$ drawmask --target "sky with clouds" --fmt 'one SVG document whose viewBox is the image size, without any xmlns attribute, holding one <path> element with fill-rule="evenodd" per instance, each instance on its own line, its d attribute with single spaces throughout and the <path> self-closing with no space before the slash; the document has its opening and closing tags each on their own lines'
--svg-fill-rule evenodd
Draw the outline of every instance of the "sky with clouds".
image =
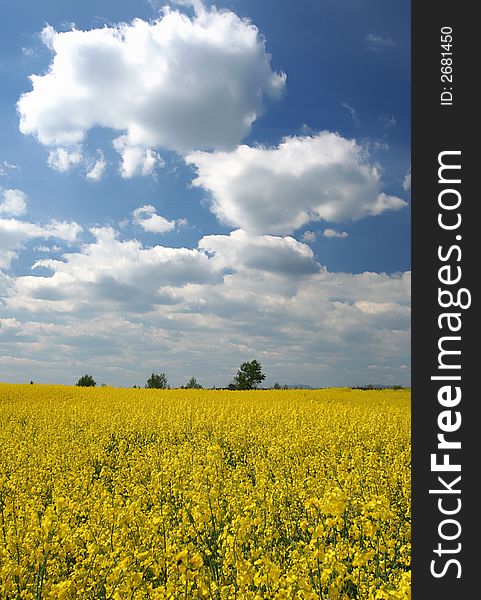
<svg viewBox="0 0 481 600">
<path fill-rule="evenodd" d="M 17 0 L 3 9 L 0 34 L 0 381 L 74 383 L 82 373 L 92 373 L 96 381 L 118 386 L 143 385 L 151 372 L 165 372 L 171 386 L 181 386 L 193 375 L 206 387 L 228 385 L 241 362 L 258 358 L 267 374 L 266 384 L 303 384 L 317 387 L 372 384 L 410 385 L 410 3 L 405 0 L 218 0 L 137 1 L 85 0 L 80 3 Z"/>
</svg>

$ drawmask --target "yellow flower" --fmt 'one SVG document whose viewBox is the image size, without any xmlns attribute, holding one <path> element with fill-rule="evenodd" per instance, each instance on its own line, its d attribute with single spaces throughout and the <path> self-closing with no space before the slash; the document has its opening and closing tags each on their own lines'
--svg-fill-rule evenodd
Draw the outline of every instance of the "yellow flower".
<svg viewBox="0 0 481 600">
<path fill-rule="evenodd" d="M 317 600 L 321 597 L 346 600 L 354 593 L 368 600 L 410 600 L 410 400 L 408 391 L 377 390 L 371 394 L 349 389 L 258 391 L 239 394 L 220 390 L 164 390 L 161 395 L 144 390 L 0 384 L 0 502 L 3 526 L 0 535 L 0 598 L 18 597 L 27 600 L 38 594 L 47 600 L 87 600 L 98 597 L 169 600 L 173 598 L 274 599 Z"/>
</svg>

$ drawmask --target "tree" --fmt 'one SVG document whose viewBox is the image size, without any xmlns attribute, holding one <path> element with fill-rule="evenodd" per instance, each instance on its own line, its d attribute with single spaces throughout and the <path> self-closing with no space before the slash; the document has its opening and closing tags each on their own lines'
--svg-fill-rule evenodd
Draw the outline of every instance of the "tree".
<svg viewBox="0 0 481 600">
<path fill-rule="evenodd" d="M 242 390 L 256 389 L 257 385 L 261 383 L 266 377 L 262 371 L 260 363 L 256 360 L 242 363 L 237 373 L 229 387 L 229 389 Z"/>
<path fill-rule="evenodd" d="M 191 377 L 190 379 L 185 386 L 186 389 L 202 389 L 202 385 L 200 385 L 197 381 L 195 377 Z"/>
<path fill-rule="evenodd" d="M 165 373 L 156 374 L 152 373 L 145 386 L 145 388 L 152 389 L 167 389 L 168 387 L 167 377 L 166 377 Z"/>
<path fill-rule="evenodd" d="M 83 374 L 85 375 L 81 376 L 76 384 L 76 386 L 85 387 L 94 387 L 96 386 L 96 382 L 93 378 L 91 374 Z"/>
</svg>

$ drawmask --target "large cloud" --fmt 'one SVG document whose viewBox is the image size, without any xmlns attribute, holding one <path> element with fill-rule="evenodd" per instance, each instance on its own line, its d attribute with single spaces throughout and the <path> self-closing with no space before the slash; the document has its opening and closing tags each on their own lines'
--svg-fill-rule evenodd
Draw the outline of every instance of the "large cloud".
<svg viewBox="0 0 481 600">
<path fill-rule="evenodd" d="M 7 310 L 16 320 L 1 324 L 0 346 L 4 357 L 13 357 L 0 370 L 2 378 L 26 380 L 21 360 L 30 360 L 28 379 L 58 381 L 60 371 L 64 382 L 73 381 L 88 368 L 96 377 L 115 385 L 143 384 L 151 371 L 165 370 L 172 385 L 184 384 L 191 375 L 196 375 L 204 385 L 225 385 L 230 381 L 239 362 L 257 357 L 270 377 L 267 383 L 305 383 L 313 385 L 357 385 L 367 383 L 409 384 L 410 321 L 409 300 L 409 274 L 398 275 L 329 273 L 322 271 L 301 282 L 296 295 L 286 298 L 269 285 L 271 279 L 237 274 L 227 276 L 223 284 L 187 285 L 180 289 L 170 291 L 171 299 L 163 289 L 164 300 L 152 297 L 150 303 L 145 295 L 149 288 L 141 288 L 125 279 L 122 287 L 96 286 L 70 286 L 65 282 L 57 289 L 63 289 L 64 299 L 38 298 L 40 289 L 32 287 L 32 278 L 20 278 L 7 299 Z M 33 364 L 49 355 L 49 365 Z M 144 311 L 141 319 L 135 309 Z M 13 356 L 20 366 L 17 372 Z M 70 310 L 61 314 L 69 304 Z M 137 297 L 138 307 L 132 304 Z"/>
<path fill-rule="evenodd" d="M 32 292 L 32 297 L 51 299 L 63 299 L 69 296 L 86 299 L 95 297 L 99 299 L 107 298 L 122 303 L 136 302 L 138 297 L 147 294 L 151 299 L 163 302 L 165 298 L 161 295 L 155 296 L 162 286 L 181 287 L 187 283 L 215 283 L 221 281 L 221 271 L 203 252 L 193 249 L 158 246 L 144 248 L 138 240 L 120 240 L 116 231 L 110 227 L 102 227 L 90 229 L 96 240 L 89 244 L 85 244 L 80 252 L 71 252 L 64 254 L 63 260 L 49 259 L 41 259 L 34 264 L 33 268 L 43 267 L 51 270 L 54 274 L 48 277 L 32 276 L 19 279 L 19 284 Z"/>
<path fill-rule="evenodd" d="M 50 269 L 30 276 L 4 276 L 0 281 L 5 302 L 0 307 L 0 377 L 21 380 L 28 371 L 28 379 L 58 381 L 58 371 L 64 373 L 64 382 L 73 381 L 88 368 L 100 379 L 116 385 L 141 384 L 152 371 L 163 369 L 174 386 L 183 383 L 194 374 L 206 385 L 226 385 L 240 362 L 257 356 L 273 381 L 319 385 L 344 385 L 368 383 L 409 383 L 410 273 L 331 273 L 317 263 L 309 247 L 290 237 L 258 236 L 239 230 L 227 235 L 212 235 L 201 238 L 198 249 L 159 247 L 145 248 L 136 240 L 123 239 L 110 227 L 91 229 L 95 239 L 78 250 L 64 253 L 61 260 L 39 260 L 34 266 Z M 43 361 L 48 354 L 49 366 Z"/>
<path fill-rule="evenodd" d="M 159 245 L 146 249 L 136 240 L 121 240 L 118 233 L 110 227 L 90 229 L 96 240 L 84 245 L 79 252 L 66 252 L 61 259 L 39 259 L 32 269 L 45 268 L 51 271 L 50 275 L 23 276 L 16 280 L 17 306 L 20 302 L 26 308 L 51 311 L 72 312 L 87 304 L 92 308 L 108 304 L 123 310 L 127 308 L 135 312 L 151 311 L 155 305 L 178 304 L 180 298 L 193 300 L 196 306 L 198 299 L 194 292 L 181 292 L 180 287 L 205 285 L 216 286 L 223 283 L 225 274 L 239 273 L 246 283 L 250 279 L 253 285 L 268 281 L 272 292 L 286 296 L 295 294 L 300 281 L 319 272 L 320 268 L 309 247 L 289 237 L 251 236 L 240 230 L 224 235 L 206 236 L 200 240 L 198 249 L 174 248 Z M 145 206 L 134 211 L 134 217 L 142 226 L 146 224 L 154 232 L 160 224 L 164 230 L 165 224 L 176 225 L 155 214 L 153 207 Z"/>
<path fill-rule="evenodd" d="M 288 137 L 276 148 L 240 146 L 235 151 L 209 153 L 200 151 L 189 154 L 185 161 L 196 168 L 197 176 L 193 184 L 208 191 L 212 197 L 212 210 L 223 222 L 251 231 L 263 233 L 289 233 L 311 221 L 323 220 L 333 222 L 359 219 L 371 215 L 377 215 L 389 210 L 398 210 L 407 204 L 402 199 L 383 193 L 379 167 L 369 163 L 367 152 L 353 140 L 348 140 L 333 132 L 322 132 L 314 136 L 298 137 Z"/>
<path fill-rule="evenodd" d="M 123 171 L 127 177 L 146 157 L 137 157 L 134 167 L 125 158 L 126 149 L 162 147 L 182 152 L 203 148 L 232 148 L 249 133 L 251 125 L 262 112 L 264 96 L 278 98 L 285 86 L 285 75 L 272 72 L 264 40 L 254 25 L 230 11 L 218 11 L 214 8 L 206 9 L 199 5 L 195 16 L 191 18 L 176 10 L 165 9 L 163 17 L 152 23 L 137 19 L 130 23 L 86 31 L 76 30 L 59 33 L 49 26 L 43 32 L 43 40 L 53 51 L 54 57 L 47 74 L 30 76 L 33 89 L 21 97 L 18 103 L 21 131 L 25 134 L 34 134 L 42 144 L 53 146 L 67 146 L 81 143 L 89 129 L 96 126 L 111 128 L 125 135 L 118 144 L 124 160 Z"/>
</svg>

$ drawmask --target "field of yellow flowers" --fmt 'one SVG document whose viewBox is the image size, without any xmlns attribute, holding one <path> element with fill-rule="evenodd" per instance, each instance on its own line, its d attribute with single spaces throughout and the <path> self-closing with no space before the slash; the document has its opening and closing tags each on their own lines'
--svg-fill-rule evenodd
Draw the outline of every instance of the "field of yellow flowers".
<svg viewBox="0 0 481 600">
<path fill-rule="evenodd" d="M 214 390 L 151 390 L 0 384 L 0 596 L 1 600 L 188 599 L 313 599 L 404 600 L 410 597 L 410 396 L 408 390 L 285 390 L 238 392 Z"/>
</svg>

